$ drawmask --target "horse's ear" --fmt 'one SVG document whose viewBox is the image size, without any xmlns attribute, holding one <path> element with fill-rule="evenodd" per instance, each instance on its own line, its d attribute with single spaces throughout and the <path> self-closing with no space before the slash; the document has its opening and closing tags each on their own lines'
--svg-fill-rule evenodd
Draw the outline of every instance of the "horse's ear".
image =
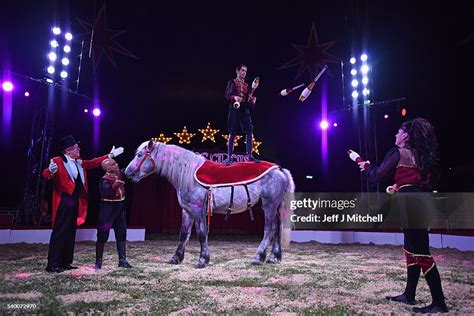
<svg viewBox="0 0 474 316">
<path fill-rule="evenodd" d="M 148 143 L 147 148 L 148 146 L 148 150 L 151 150 L 153 146 L 154 143 L 153 140 L 150 140 Z"/>
</svg>

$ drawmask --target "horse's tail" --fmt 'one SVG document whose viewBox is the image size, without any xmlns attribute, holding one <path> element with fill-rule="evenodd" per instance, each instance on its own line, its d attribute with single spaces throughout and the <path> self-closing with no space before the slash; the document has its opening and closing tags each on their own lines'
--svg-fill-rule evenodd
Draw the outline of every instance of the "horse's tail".
<svg viewBox="0 0 474 316">
<path fill-rule="evenodd" d="M 293 213 L 293 211 L 290 206 L 291 201 L 294 199 L 295 185 L 291 174 L 289 170 L 281 168 L 282 172 L 286 175 L 288 182 L 286 191 L 283 196 L 282 203 L 279 210 L 281 223 L 280 224 L 280 230 L 281 242 L 282 248 L 288 248 L 291 240 L 291 233 L 293 226 L 290 220 L 290 218 Z"/>
</svg>

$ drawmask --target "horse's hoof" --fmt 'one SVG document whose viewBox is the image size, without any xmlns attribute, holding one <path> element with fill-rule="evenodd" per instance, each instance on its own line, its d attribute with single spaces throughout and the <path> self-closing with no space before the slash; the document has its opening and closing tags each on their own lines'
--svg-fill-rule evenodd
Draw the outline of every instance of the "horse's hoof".
<svg viewBox="0 0 474 316">
<path fill-rule="evenodd" d="M 203 262 L 199 261 L 195 266 L 195 268 L 200 269 L 207 267 L 205 266 L 207 265 Z"/>
<path fill-rule="evenodd" d="M 279 261 L 275 256 L 271 255 L 267 260 L 266 263 L 272 264 L 276 264 L 280 263 L 280 259 Z"/>
<path fill-rule="evenodd" d="M 172 257 L 168 262 L 168 264 L 172 264 L 177 265 L 181 263 L 181 262 L 178 258 L 174 257 Z"/>
<path fill-rule="evenodd" d="M 251 264 L 254 265 L 262 265 L 263 263 L 264 262 L 258 259 L 254 258 L 251 260 Z"/>
</svg>

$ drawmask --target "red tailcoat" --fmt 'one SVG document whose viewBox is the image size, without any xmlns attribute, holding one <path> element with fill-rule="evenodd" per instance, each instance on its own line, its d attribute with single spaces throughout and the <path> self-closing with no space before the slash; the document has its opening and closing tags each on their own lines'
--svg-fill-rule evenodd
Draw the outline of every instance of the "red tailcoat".
<svg viewBox="0 0 474 316">
<path fill-rule="evenodd" d="M 64 165 L 64 161 L 62 157 L 54 157 L 52 160 L 58 165 L 58 171 L 52 176 L 48 168 L 43 170 L 42 175 L 46 180 L 53 179 L 54 183 L 54 188 L 52 200 L 52 224 L 54 225 L 56 215 L 62 193 L 66 193 L 72 195 L 75 187 L 75 183 L 71 178 Z M 88 198 L 88 188 L 86 171 L 100 166 L 102 161 L 109 157 L 106 155 L 90 160 L 82 160 L 82 165 L 84 177 L 83 182 L 85 190 L 80 192 L 79 199 L 79 205 L 77 221 L 77 226 L 81 225 L 85 222 L 87 214 Z"/>
</svg>

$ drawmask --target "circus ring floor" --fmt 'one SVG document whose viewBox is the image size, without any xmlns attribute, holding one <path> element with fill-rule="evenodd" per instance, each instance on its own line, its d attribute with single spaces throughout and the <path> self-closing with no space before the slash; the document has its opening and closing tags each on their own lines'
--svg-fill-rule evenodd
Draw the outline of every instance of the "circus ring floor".
<svg viewBox="0 0 474 316">
<path fill-rule="evenodd" d="M 128 260 L 136 268 L 129 270 L 117 268 L 115 244 L 110 242 L 106 246 L 103 269 L 97 272 L 93 270 L 94 254 L 94 242 L 77 242 L 74 263 L 79 269 L 56 274 L 45 273 L 47 244 L 12 244 L 0 245 L 0 312 L 59 314 L 75 312 L 150 313 L 154 314 L 229 313 L 233 314 L 324 313 L 338 314 L 347 313 L 410 313 L 411 307 L 398 303 L 385 301 L 384 297 L 402 292 L 405 284 L 405 262 L 400 246 L 382 245 L 331 245 L 314 242 L 302 243 L 292 243 L 291 249 L 284 253 L 282 264 L 274 265 L 252 266 L 248 263 L 258 244 L 258 239 L 240 237 L 236 239 L 211 237 L 209 241 L 212 265 L 200 270 L 193 268 L 199 254 L 199 243 L 193 238 L 188 245 L 185 260 L 181 265 L 170 265 L 166 263 L 175 250 L 177 236 L 128 243 Z M 474 314 L 474 252 L 433 248 L 432 253 L 438 265 L 442 279 L 448 307 L 452 313 Z M 416 298 L 422 304 L 430 304 L 430 294 L 425 281 L 421 277 Z"/>
</svg>

